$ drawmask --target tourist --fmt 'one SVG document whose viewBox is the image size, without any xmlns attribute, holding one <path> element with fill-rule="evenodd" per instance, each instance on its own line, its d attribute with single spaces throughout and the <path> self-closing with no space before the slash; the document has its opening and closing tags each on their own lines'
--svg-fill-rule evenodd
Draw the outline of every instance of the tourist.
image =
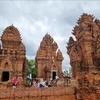
<svg viewBox="0 0 100 100">
<path fill-rule="evenodd" d="M 46 86 L 45 84 L 45 80 L 44 82 L 43 78 L 40 79 L 39 87 L 42 88 Z"/>
<path fill-rule="evenodd" d="M 56 85 L 57 83 L 59 78 L 56 74 L 55 78 L 56 80 Z"/>
<path fill-rule="evenodd" d="M 49 81 L 45 80 L 45 87 L 48 87 L 48 82 Z"/>
<path fill-rule="evenodd" d="M 50 81 L 52 81 L 52 78 L 50 78 Z"/>
<path fill-rule="evenodd" d="M 38 80 L 36 80 L 35 87 L 38 88 L 39 88 L 39 84 Z"/>
<path fill-rule="evenodd" d="M 36 84 L 36 80 L 33 80 L 32 85 L 35 86 Z"/>
<path fill-rule="evenodd" d="M 18 76 L 16 76 L 13 80 L 13 88 L 17 88 L 16 87 L 18 80 Z"/>
<path fill-rule="evenodd" d="M 51 80 L 49 80 L 48 83 L 48 87 L 51 87 Z"/>
<path fill-rule="evenodd" d="M 55 79 L 56 77 L 56 81 L 57 80 L 60 78 L 56 75 Z"/>
</svg>

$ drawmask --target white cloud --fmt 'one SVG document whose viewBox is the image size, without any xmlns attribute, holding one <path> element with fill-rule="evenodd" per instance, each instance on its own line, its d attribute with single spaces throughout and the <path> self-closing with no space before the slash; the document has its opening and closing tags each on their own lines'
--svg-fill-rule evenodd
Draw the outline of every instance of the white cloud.
<svg viewBox="0 0 100 100">
<path fill-rule="evenodd" d="M 92 14 L 98 18 L 100 19 L 100 13 L 99 15 L 100 7 L 100 1 L 68 1 L 62 0 L 56 1 L 50 0 L 44 1 L 46 0 L 40 1 L 41 0 L 35 1 L 23 1 L 25 0 L 19 1 L 14 1 L 10 0 L 8 1 L 0 1 L 0 36 L 5 28 L 13 23 L 15 27 L 17 27 L 21 34 L 22 39 L 24 44 L 25 44 L 27 52 L 27 58 L 29 59 L 33 59 L 35 56 L 38 48 L 42 39 L 47 32 L 51 35 L 57 43 L 59 47 L 63 54 L 64 58 L 63 65 L 63 69 L 67 69 L 69 68 L 66 68 L 70 66 L 70 62 L 67 52 L 66 46 L 67 46 L 66 42 L 68 42 L 69 37 L 73 35 L 71 33 L 74 26 L 75 26 L 77 21 L 80 16 L 84 12 Z"/>
</svg>

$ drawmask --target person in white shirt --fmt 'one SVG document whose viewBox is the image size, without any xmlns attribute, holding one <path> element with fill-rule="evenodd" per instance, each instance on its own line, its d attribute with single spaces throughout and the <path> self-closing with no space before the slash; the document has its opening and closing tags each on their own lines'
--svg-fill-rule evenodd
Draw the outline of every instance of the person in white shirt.
<svg viewBox="0 0 100 100">
<path fill-rule="evenodd" d="M 55 79 L 56 77 L 56 80 L 60 78 L 56 75 Z"/>
<path fill-rule="evenodd" d="M 43 78 L 40 79 L 39 87 L 42 88 L 46 86 L 45 84 L 45 80 L 44 82 Z"/>
</svg>

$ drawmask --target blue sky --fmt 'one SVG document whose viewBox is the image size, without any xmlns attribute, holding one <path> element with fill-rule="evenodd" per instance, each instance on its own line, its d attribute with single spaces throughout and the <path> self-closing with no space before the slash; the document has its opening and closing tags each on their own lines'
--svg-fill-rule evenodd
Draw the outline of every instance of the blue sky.
<svg viewBox="0 0 100 100">
<path fill-rule="evenodd" d="M 0 3 L 0 35 L 2 35 L 3 30 L 8 26 L 12 25 L 12 24 L 16 27 L 17 27 L 21 35 L 22 39 L 22 40 L 26 47 L 26 55 L 28 59 L 34 59 L 35 56 L 41 41 L 42 41 L 42 38 L 46 35 L 44 34 L 49 33 L 54 40 L 55 40 L 59 47 L 58 47 L 62 52 L 64 57 L 63 64 L 62 62 L 63 69 L 68 69 L 70 66 L 70 60 L 68 55 L 67 54 L 67 50 L 66 48 L 68 40 L 70 36 L 74 37 L 71 33 L 73 29 L 74 26 L 77 25 L 77 21 L 82 14 L 84 13 L 93 14 L 96 18 L 100 19 L 100 1 L 98 0 L 95 1 L 91 0 L 86 1 L 78 0 L 36 0 L 1 0 Z"/>
</svg>

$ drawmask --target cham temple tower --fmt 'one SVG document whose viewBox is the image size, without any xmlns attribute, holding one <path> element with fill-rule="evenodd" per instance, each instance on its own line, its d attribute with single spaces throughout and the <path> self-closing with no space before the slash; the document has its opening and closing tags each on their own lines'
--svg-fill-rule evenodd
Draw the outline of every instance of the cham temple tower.
<svg viewBox="0 0 100 100">
<path fill-rule="evenodd" d="M 37 52 L 36 59 L 35 57 L 36 61 L 36 65 L 37 63 L 36 67 L 38 71 L 38 73 L 37 77 L 42 77 L 46 79 L 50 78 L 55 79 L 56 74 L 57 76 L 61 76 L 60 75 L 62 72 L 62 64 L 63 56 L 61 51 L 60 50 L 59 48 L 58 50 L 58 46 L 57 44 L 49 34 L 46 34 L 43 38 L 40 44 L 40 46 Z"/>
<path fill-rule="evenodd" d="M 24 44 L 23 44 L 21 39 L 20 34 L 17 28 L 16 28 L 12 25 L 8 27 L 3 31 L 3 33 L 1 37 L 0 55 L 0 86 L 4 85 L 4 82 L 6 86 L 10 84 L 10 80 L 12 84 L 12 79 L 17 75 L 19 78 L 19 84 L 23 84 L 24 80 L 23 82 L 23 79 L 25 75 L 26 64 L 27 66 L 26 61 L 26 50 Z"/>
<path fill-rule="evenodd" d="M 73 77 L 76 79 L 77 83 L 78 83 L 76 87 L 77 93 L 77 100 L 100 100 L 100 20 L 96 19 L 95 20 L 93 15 L 89 15 L 85 13 L 79 19 L 77 23 L 78 25 L 75 26 L 73 32 L 71 33 L 75 36 L 76 40 L 75 40 L 71 37 L 70 37 L 67 48 L 68 51 L 67 52 L 70 58 L 70 64 L 72 68 Z"/>
</svg>

